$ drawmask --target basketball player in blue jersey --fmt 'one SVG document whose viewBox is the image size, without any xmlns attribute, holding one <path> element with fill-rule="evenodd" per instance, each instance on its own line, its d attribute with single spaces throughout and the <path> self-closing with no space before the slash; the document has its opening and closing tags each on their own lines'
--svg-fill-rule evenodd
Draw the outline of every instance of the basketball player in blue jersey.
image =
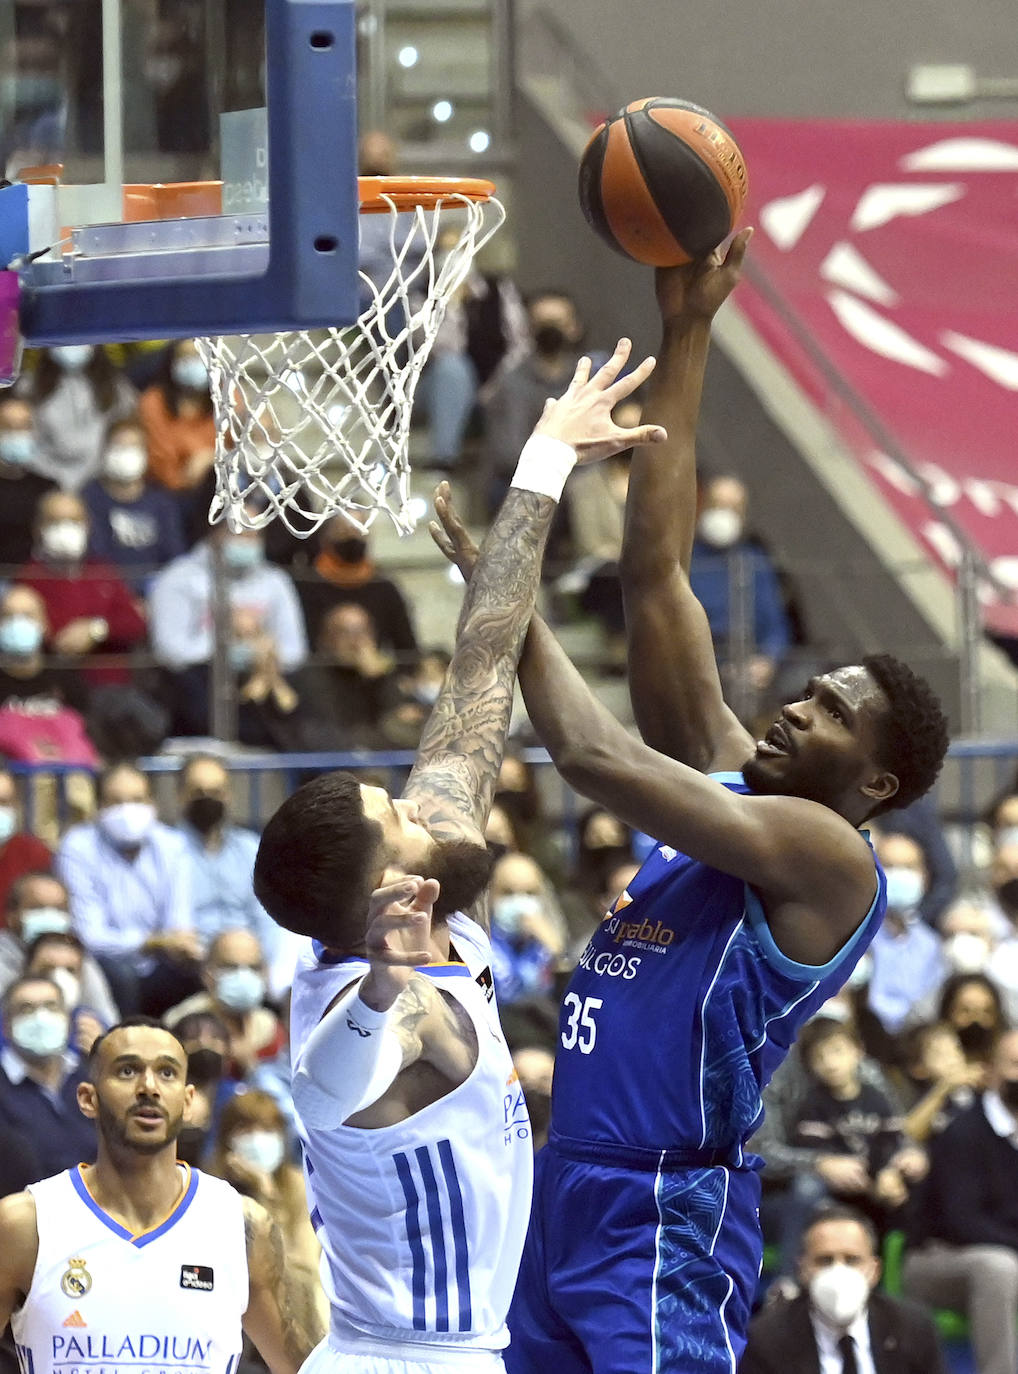
<svg viewBox="0 0 1018 1374">
<path fill-rule="evenodd" d="M 242 1332 L 250 1337 L 272 1374 L 296 1374 L 318 1337 L 313 1293 L 286 1269 L 281 1236 L 265 1209 L 224 1182 L 176 1161 L 176 1140 L 186 1121 L 195 1089 L 187 1083 L 187 1054 L 174 1035 L 149 1018 L 135 1017 L 114 1026 L 96 1041 L 89 1059 L 89 1080 L 78 1088 L 79 1107 L 97 1125 L 98 1153 L 95 1165 L 81 1165 L 0 1200 L 0 1329 L 10 1321 L 23 1374 L 210 1374 L 234 1374 L 242 1353 Z"/>
<path fill-rule="evenodd" d="M 533 619 L 519 671 L 531 720 L 568 783 L 660 842 L 585 948 L 562 1002 L 549 1143 L 538 1159 L 533 1217 L 510 1321 L 512 1339 L 506 1362 L 511 1374 L 735 1373 L 763 1253 L 757 1214 L 759 1162 L 744 1147 L 762 1117 L 761 1092 L 803 1023 L 841 986 L 873 937 L 885 909 L 884 882 L 862 827 L 869 818 L 919 797 L 933 784 L 947 746 L 946 724 L 933 692 L 903 664 L 883 655 L 819 676 L 755 743 L 724 703 L 706 617 L 687 580 L 696 508 L 694 439 L 711 319 L 737 281 L 749 234 L 742 233 L 723 256 L 657 274 L 664 338 L 645 417 L 667 427 L 668 442 L 633 456 L 622 565 L 628 627 L 631 693 L 643 744 L 601 707 L 542 622 Z M 468 575 L 476 554 L 441 487 L 433 535 Z"/>
<path fill-rule="evenodd" d="M 529 1218 L 533 1164 L 528 1115 L 492 1000 L 491 949 L 485 917 L 462 914 L 481 895 L 491 868 L 483 834 L 505 746 L 519 652 L 535 600 L 544 545 L 565 477 L 576 462 L 605 457 L 635 441 L 611 422 L 611 408 L 650 374 L 652 359 L 617 381 L 630 348 L 625 340 L 595 377 L 583 359 L 565 396 L 549 404 L 523 454 L 492 534 L 492 552 L 467 593 L 452 660 L 402 799 L 341 773 L 315 779 L 285 801 L 264 830 L 255 864 L 255 891 L 274 920 L 314 940 L 298 963 L 291 1003 L 293 1082 L 311 1214 L 325 1257 L 323 1272 L 331 1310 L 331 1334 L 310 1359 L 306 1374 L 501 1370 L 506 1318 Z M 641 425 L 636 442 L 662 441 L 663 430 Z"/>
</svg>

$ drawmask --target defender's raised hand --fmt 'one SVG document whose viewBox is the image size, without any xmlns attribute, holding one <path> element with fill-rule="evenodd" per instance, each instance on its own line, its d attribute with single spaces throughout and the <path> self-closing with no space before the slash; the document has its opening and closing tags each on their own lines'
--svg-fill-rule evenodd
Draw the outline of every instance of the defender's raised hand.
<svg viewBox="0 0 1018 1374">
<path fill-rule="evenodd" d="M 643 425 L 628 429 L 619 428 L 612 419 L 612 409 L 638 389 L 654 369 L 655 359 L 651 356 L 622 378 L 618 376 L 629 357 L 632 346 L 630 339 L 623 338 L 619 342 L 611 358 L 591 376 L 591 361 L 587 356 L 580 359 L 570 385 L 561 398 L 549 400 L 534 431 L 534 435 L 556 439 L 574 448 L 579 464 L 593 463 L 635 446 L 661 443 L 668 437 L 665 429 L 658 425 Z"/>
</svg>

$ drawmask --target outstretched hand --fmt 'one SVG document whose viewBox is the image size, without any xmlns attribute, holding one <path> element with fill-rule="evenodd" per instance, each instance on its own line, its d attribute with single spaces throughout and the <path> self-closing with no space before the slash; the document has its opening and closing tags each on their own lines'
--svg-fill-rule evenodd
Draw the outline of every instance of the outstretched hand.
<svg viewBox="0 0 1018 1374">
<path fill-rule="evenodd" d="M 439 894 L 439 882 L 412 875 L 395 876 L 388 871 L 383 877 L 383 885 L 370 894 L 365 944 L 367 957 L 371 967 L 369 977 L 374 992 L 389 992 L 392 1001 L 409 981 L 415 967 L 430 962 L 429 942 L 433 906 Z M 371 1006 L 375 1000 L 366 994 L 362 986 L 362 995 Z"/>
<path fill-rule="evenodd" d="M 676 267 L 658 269 L 655 275 L 657 296 L 662 320 L 666 323 L 677 323 L 711 319 L 739 282 L 748 245 L 754 229 L 747 228 L 740 231 L 732 240 L 725 253 L 720 246 L 703 259 Z"/>
<path fill-rule="evenodd" d="M 591 377 L 591 358 L 581 357 L 567 391 L 560 398 L 549 400 L 535 429 L 535 434 L 560 440 L 575 449 L 580 465 L 596 462 L 635 446 L 662 443 L 667 437 L 666 431 L 659 425 L 643 425 L 628 429 L 619 428 L 612 419 L 611 410 L 638 389 L 654 369 L 655 359 L 651 357 L 620 379 L 619 374 L 629 357 L 632 345 L 630 340 L 624 338 L 619 341 L 611 358 Z"/>
<path fill-rule="evenodd" d="M 447 560 L 458 568 L 465 581 L 469 581 L 478 557 L 478 548 L 467 531 L 453 503 L 449 483 L 444 481 L 436 488 L 434 495 L 434 507 L 438 520 L 429 522 L 429 532 L 434 542 Z"/>
</svg>

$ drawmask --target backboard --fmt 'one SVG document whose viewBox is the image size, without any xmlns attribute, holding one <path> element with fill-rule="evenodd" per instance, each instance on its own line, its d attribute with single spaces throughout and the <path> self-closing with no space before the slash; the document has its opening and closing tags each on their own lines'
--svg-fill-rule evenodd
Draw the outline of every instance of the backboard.
<svg viewBox="0 0 1018 1374">
<path fill-rule="evenodd" d="M 16 283 L 0 269 L 0 300 L 20 288 L 20 332 L 28 344 L 272 332 L 350 323 L 358 314 L 355 18 L 352 0 L 0 0 L 0 166 L 13 185 L 0 188 L 0 268 L 15 268 Z"/>
</svg>

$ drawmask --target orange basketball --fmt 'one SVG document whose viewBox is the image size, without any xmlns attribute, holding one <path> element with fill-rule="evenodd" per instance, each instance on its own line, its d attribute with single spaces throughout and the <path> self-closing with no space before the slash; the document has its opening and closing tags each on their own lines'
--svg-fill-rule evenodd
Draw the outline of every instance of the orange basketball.
<svg viewBox="0 0 1018 1374">
<path fill-rule="evenodd" d="M 579 174 L 579 202 L 589 224 L 613 249 L 641 263 L 656 266 L 673 266 L 706 256 L 737 227 L 747 193 L 746 163 L 731 131 L 705 109 L 684 100 L 655 97 L 633 101 L 597 129 L 582 155 Z"/>
</svg>

